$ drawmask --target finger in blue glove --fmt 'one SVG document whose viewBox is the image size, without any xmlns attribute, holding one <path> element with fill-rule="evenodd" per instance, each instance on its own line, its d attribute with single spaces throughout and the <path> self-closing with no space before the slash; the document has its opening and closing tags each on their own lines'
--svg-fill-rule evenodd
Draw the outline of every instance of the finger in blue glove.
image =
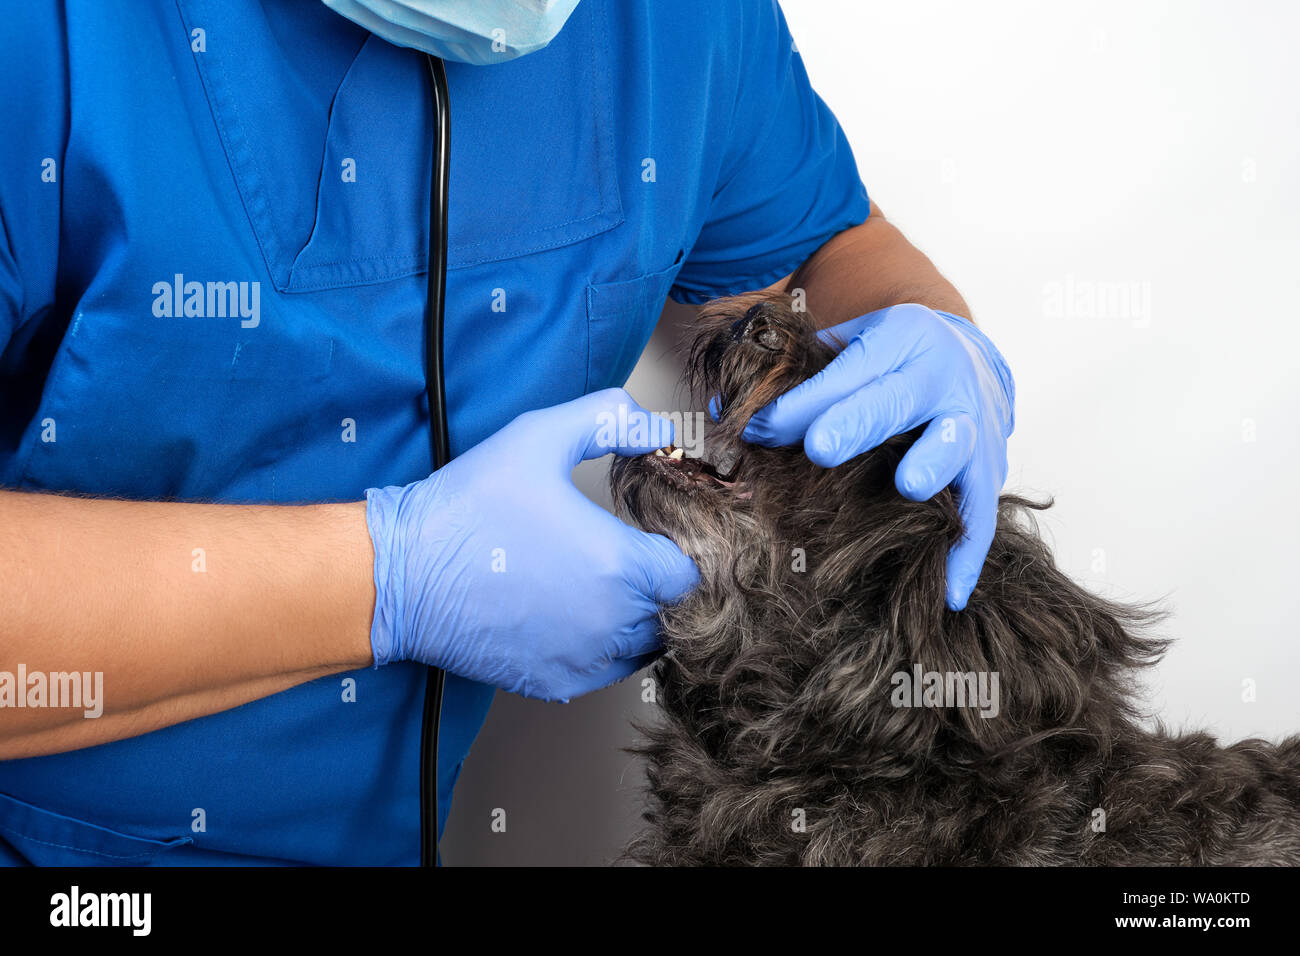
<svg viewBox="0 0 1300 956">
<path fill-rule="evenodd" d="M 996 528 L 998 496 L 1007 474 L 1006 442 L 1014 428 L 1014 381 L 1003 357 L 982 332 L 967 319 L 910 303 L 876 311 L 821 332 L 824 341 L 845 343 L 840 353 L 827 367 L 755 414 L 744 429 L 744 439 L 770 448 L 802 442 L 810 460 L 829 468 L 872 450 L 893 436 L 928 425 L 901 461 L 894 480 L 900 493 L 913 500 L 926 500 L 951 485 L 957 497 L 965 534 L 948 556 L 947 605 L 953 610 L 964 609 L 976 585 Z"/>
<path fill-rule="evenodd" d="M 643 409 L 622 389 L 609 389 L 554 407 L 528 412 L 427 478 L 404 487 L 371 488 L 366 492 L 368 525 L 375 551 L 376 604 L 371 636 L 375 665 L 410 659 L 532 698 L 568 700 L 633 674 L 660 650 L 657 619 L 659 605 L 677 601 L 698 583 L 697 567 L 671 540 L 631 528 L 587 499 L 574 485 L 570 474 L 580 461 L 609 454 L 644 454 L 672 442 L 672 422 Z"/>
</svg>

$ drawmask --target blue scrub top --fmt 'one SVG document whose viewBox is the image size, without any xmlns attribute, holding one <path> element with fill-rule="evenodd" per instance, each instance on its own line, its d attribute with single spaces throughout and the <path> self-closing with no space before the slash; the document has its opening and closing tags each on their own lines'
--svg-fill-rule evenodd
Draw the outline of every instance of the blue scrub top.
<svg viewBox="0 0 1300 956">
<path fill-rule="evenodd" d="M 422 362 L 431 146 L 429 85 L 422 56 L 377 39 L 318 3 L 305 0 L 49 0 L 11 6 L 0 45 L 0 486 L 135 498 L 278 504 L 360 499 L 366 487 L 417 481 L 430 471 Z M 626 381 L 668 296 L 688 304 L 766 286 L 795 270 L 824 240 L 868 216 L 868 199 L 837 121 L 812 90 L 777 4 L 763 0 L 584 0 L 550 47 L 512 62 L 487 67 L 447 64 L 452 126 L 446 360 L 453 454 L 463 452 L 523 412 Z M 418 863 L 418 752 L 425 669 L 399 664 L 324 678 L 235 709 L 108 745 L 0 764 L 0 862 L 45 864 Z M 449 675 L 442 726 L 440 794 L 444 821 L 452 788 L 493 696 L 492 688 Z"/>
</svg>

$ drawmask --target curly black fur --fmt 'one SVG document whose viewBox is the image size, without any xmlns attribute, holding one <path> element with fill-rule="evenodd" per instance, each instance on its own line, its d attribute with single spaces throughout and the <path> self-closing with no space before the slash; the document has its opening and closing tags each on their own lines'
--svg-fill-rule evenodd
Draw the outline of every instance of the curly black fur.
<svg viewBox="0 0 1300 956">
<path fill-rule="evenodd" d="M 623 515 L 676 541 L 701 568 L 699 590 L 661 614 L 668 652 L 655 669 L 665 721 L 643 729 L 651 797 L 647 828 L 628 849 L 631 859 L 655 865 L 1060 864 L 1300 864 L 1300 737 L 1275 745 L 1254 739 L 1221 748 L 1210 735 L 1145 731 L 1135 704 L 1134 673 L 1159 658 L 1166 643 L 1144 632 L 1157 615 L 1147 608 L 1118 605 L 1085 591 L 1057 568 L 1032 519 L 1038 504 L 1013 496 L 1002 497 L 998 530 L 978 587 L 962 613 L 945 609 L 945 558 L 962 529 L 951 492 L 918 504 L 896 492 L 893 474 L 916 431 L 834 469 L 821 469 L 799 448 L 769 449 L 743 444 L 739 434 L 754 411 L 823 367 L 835 354 L 787 297 L 720 299 L 703 314 L 704 328 L 693 351 L 692 378 L 697 395 L 721 394 L 721 416 L 710 441 L 734 473 L 697 461 L 648 456 L 618 461 L 610 479 Z M 891 676 L 919 664 L 925 671 L 998 673 L 1001 709 L 992 718 L 971 707 L 903 708 L 891 703 Z"/>
</svg>

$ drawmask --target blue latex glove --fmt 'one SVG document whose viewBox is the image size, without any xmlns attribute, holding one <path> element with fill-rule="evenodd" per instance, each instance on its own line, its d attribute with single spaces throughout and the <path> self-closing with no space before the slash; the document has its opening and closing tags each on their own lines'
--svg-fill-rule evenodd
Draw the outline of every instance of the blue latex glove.
<svg viewBox="0 0 1300 956">
<path fill-rule="evenodd" d="M 809 459 L 825 467 L 833 467 L 874 448 L 894 436 L 925 423 L 930 424 L 900 462 L 895 478 L 899 492 L 913 501 L 927 500 L 951 484 L 956 488 L 965 535 L 949 554 L 947 565 L 947 607 L 963 610 L 978 580 L 996 529 L 998 497 L 1007 474 L 1006 442 L 1014 427 L 1014 381 L 1007 364 L 993 344 L 970 321 L 914 303 L 885 308 L 820 332 L 822 339 L 833 344 L 846 343 L 840 355 L 820 372 L 755 414 L 744 431 L 744 439 L 765 446 L 786 446 L 802 440 Z"/>
<path fill-rule="evenodd" d="M 657 605 L 682 598 L 698 581 L 696 565 L 666 538 L 635 530 L 587 499 L 573 484 L 570 473 L 579 462 L 611 453 L 642 454 L 671 442 L 672 423 L 641 408 L 622 389 L 608 389 L 565 404 L 527 413 L 427 478 L 407 486 L 368 490 L 366 515 L 375 553 L 376 604 L 371 636 L 375 665 L 410 659 L 532 698 L 567 700 L 625 678 L 644 666 L 661 647 L 657 631 Z"/>
</svg>

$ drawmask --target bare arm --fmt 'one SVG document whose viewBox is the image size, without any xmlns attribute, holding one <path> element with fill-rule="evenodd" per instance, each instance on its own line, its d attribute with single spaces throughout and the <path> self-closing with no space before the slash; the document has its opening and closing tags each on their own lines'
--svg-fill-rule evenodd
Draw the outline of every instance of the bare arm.
<svg viewBox="0 0 1300 956">
<path fill-rule="evenodd" d="M 778 291 L 805 290 L 808 309 L 824 327 L 836 324 L 888 306 L 911 302 L 970 318 L 970 309 L 954 286 L 944 278 L 927 256 L 909 242 L 873 203 L 869 218 L 861 224 L 841 232 L 823 245 L 795 272 L 770 288 Z"/>
<path fill-rule="evenodd" d="M 363 503 L 297 506 L 242 506 L 87 499 L 3 491 L 0 500 L 0 672 L 93 672 L 103 673 L 103 716 L 87 719 L 79 708 L 0 708 L 0 759 L 55 753 L 119 739 L 224 710 L 322 676 L 371 664 L 369 633 L 374 604 L 373 557 Z"/>
</svg>

